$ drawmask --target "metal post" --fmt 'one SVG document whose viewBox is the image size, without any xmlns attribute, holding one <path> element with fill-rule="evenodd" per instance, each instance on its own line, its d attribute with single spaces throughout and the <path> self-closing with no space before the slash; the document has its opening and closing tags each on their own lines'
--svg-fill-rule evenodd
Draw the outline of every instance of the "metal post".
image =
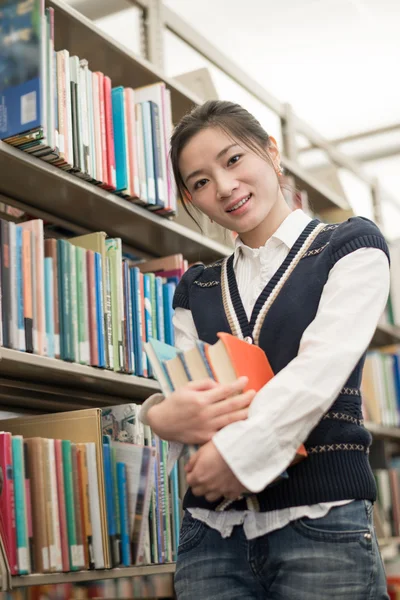
<svg viewBox="0 0 400 600">
<path fill-rule="evenodd" d="M 164 71 L 164 50 L 163 35 L 164 29 L 163 6 L 162 0 L 147 0 L 147 8 L 145 12 L 145 21 L 144 19 L 146 36 L 146 58 L 155 65 Z"/>
<path fill-rule="evenodd" d="M 374 220 L 377 225 L 383 230 L 383 226 L 382 203 L 382 198 L 380 182 L 377 178 L 374 178 L 371 186 L 371 190 L 373 209 Z"/>
<path fill-rule="evenodd" d="M 298 159 L 298 152 L 296 140 L 296 132 L 294 115 L 293 110 L 290 104 L 286 103 L 283 105 L 284 109 L 284 116 L 281 117 L 281 125 L 283 144 L 283 152 L 286 157 L 290 160 L 296 162 Z"/>
</svg>

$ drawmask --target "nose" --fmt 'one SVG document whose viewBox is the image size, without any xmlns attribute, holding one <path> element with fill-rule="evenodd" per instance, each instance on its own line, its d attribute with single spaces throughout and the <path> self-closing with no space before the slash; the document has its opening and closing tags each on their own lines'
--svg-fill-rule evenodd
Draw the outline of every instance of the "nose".
<svg viewBox="0 0 400 600">
<path fill-rule="evenodd" d="M 238 187 L 238 183 L 229 173 L 223 172 L 218 175 L 216 180 L 217 198 L 221 199 L 230 197 L 232 193 Z"/>
</svg>

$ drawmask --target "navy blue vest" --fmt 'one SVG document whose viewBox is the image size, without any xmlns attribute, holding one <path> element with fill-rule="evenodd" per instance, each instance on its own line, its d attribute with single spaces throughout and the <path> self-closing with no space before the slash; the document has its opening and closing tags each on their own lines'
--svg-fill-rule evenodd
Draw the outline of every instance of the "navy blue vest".
<svg viewBox="0 0 400 600">
<path fill-rule="evenodd" d="M 211 344 L 217 342 L 217 331 L 228 332 L 243 338 L 249 335 L 265 352 L 275 374 L 296 357 L 303 332 L 315 318 L 321 295 L 331 269 L 339 259 L 360 248 L 369 247 L 381 249 L 389 257 L 387 245 L 384 238 L 374 223 L 362 217 L 353 217 L 339 225 L 326 225 L 315 219 L 308 224 L 292 247 L 287 257 L 257 299 L 249 323 L 240 298 L 233 267 L 233 255 L 209 266 L 195 265 L 186 272 L 176 290 L 173 306 L 190 309 L 200 339 Z M 296 506 L 352 499 L 366 499 L 375 501 L 376 489 L 368 458 L 371 437 L 362 420 L 360 385 L 365 357 L 364 353 L 335 401 L 305 442 L 308 458 L 288 469 L 289 477 L 253 496 L 251 505 L 262 512 Z M 221 502 L 210 503 L 204 498 L 194 496 L 189 488 L 184 500 L 184 507 L 199 507 L 214 510 Z M 245 510 L 249 505 L 245 499 L 229 504 L 229 509 Z"/>
</svg>

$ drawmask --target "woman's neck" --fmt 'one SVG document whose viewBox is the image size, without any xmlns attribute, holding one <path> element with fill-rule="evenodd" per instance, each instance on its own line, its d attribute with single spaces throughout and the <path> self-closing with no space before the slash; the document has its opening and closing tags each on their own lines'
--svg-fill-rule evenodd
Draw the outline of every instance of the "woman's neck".
<svg viewBox="0 0 400 600">
<path fill-rule="evenodd" d="M 286 218 L 291 214 L 292 210 L 291 210 L 282 196 L 275 204 L 267 216 L 257 227 L 250 231 L 239 234 L 240 238 L 244 244 L 252 248 L 258 248 L 264 246 L 269 238 L 274 234 Z"/>
</svg>

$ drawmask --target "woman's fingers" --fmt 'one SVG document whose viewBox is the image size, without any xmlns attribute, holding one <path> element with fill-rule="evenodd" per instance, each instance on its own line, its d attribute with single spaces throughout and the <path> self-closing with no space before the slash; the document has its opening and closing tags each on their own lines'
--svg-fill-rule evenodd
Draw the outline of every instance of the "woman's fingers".
<svg viewBox="0 0 400 600">
<path fill-rule="evenodd" d="M 232 383 L 228 384 L 218 384 L 214 389 L 210 389 L 205 395 L 207 403 L 211 404 L 225 399 L 231 396 L 234 396 L 242 392 L 248 381 L 248 377 L 242 376 Z"/>
<path fill-rule="evenodd" d="M 189 382 L 186 386 L 187 389 L 191 391 L 205 391 L 209 390 L 214 389 L 220 385 L 219 383 L 214 380 L 210 378 L 198 381 L 193 381 Z"/>
<path fill-rule="evenodd" d="M 218 402 L 209 407 L 210 414 L 215 417 L 219 417 L 223 415 L 238 411 L 239 410 L 248 407 L 251 403 L 255 395 L 255 390 L 248 390 L 247 392 L 230 397 L 224 400 Z"/>
<path fill-rule="evenodd" d="M 243 409 L 239 410 L 222 415 L 213 421 L 213 428 L 217 431 L 229 425 L 238 421 L 245 420 L 248 418 L 248 407 Z"/>
</svg>

